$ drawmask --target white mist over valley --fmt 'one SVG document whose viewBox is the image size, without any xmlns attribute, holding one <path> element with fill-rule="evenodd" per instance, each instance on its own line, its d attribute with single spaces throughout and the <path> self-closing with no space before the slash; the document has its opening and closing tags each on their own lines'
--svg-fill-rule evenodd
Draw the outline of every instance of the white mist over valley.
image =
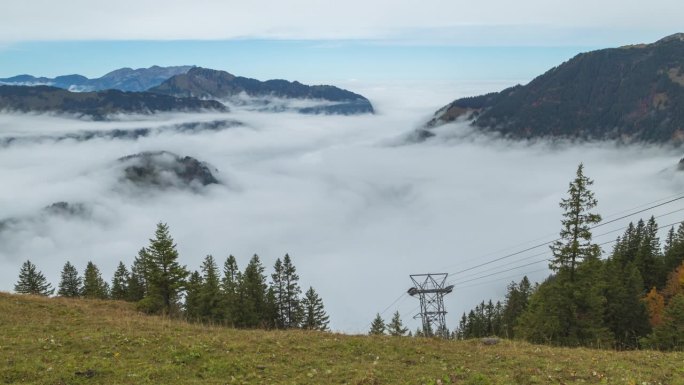
<svg viewBox="0 0 684 385">
<path fill-rule="evenodd" d="M 140 248 L 147 245 L 158 221 L 167 222 L 179 249 L 181 263 L 195 271 L 206 254 L 212 254 L 221 264 L 229 254 L 235 255 L 242 270 L 253 253 L 259 254 L 269 273 L 275 260 L 289 252 L 299 272 L 302 289 L 314 286 L 323 298 L 334 331 L 365 333 L 370 320 L 410 287 L 409 273 L 454 272 L 556 237 L 560 227 L 560 202 L 580 161 L 586 165 L 586 174 L 594 179 L 599 212 L 605 217 L 684 191 L 684 174 L 675 170 L 682 152 L 666 147 L 620 146 L 610 143 L 585 144 L 516 142 L 476 133 L 463 122 L 439 127 L 437 136 L 423 143 L 406 144 L 406 136 L 429 119 L 434 111 L 458 97 L 497 91 L 519 82 L 365 83 L 350 81 L 338 85 L 369 97 L 376 111 L 375 115 L 342 116 L 250 111 L 234 105 L 229 113 L 184 113 L 118 117 L 107 121 L 92 121 L 63 116 L 0 113 L 0 220 L 9 220 L 0 232 L 0 291 L 11 291 L 22 262 L 30 258 L 56 286 L 63 263 L 70 260 L 81 272 L 89 260 L 95 262 L 109 280 L 120 260 L 129 265 Z M 219 171 L 213 174 L 221 182 L 198 190 L 141 190 L 122 183 L 118 158 L 145 151 L 166 151 L 196 158 Z M 461 313 L 488 297 L 502 298 L 507 283 L 526 274 L 538 281 L 549 275 L 542 255 L 512 265 L 514 261 L 549 249 L 540 249 L 450 278 L 457 288 L 446 298 L 447 322 L 452 329 Z M 74 216 L 46 215 L 43 209 L 57 201 L 83 205 L 86 214 Z M 396 309 L 407 322 L 414 315 L 418 300 L 405 297 L 383 315 L 387 320 Z M 95 135 L 85 141 L 79 134 L 150 128 L 148 135 L 132 138 Z M 599 242 L 610 241 L 622 233 L 618 231 L 637 215 L 607 226 L 595 234 Z M 173 130 L 175 126 L 202 122 L 208 126 L 221 121 L 234 122 L 215 129 Z M 657 219 L 660 225 L 682 221 L 681 211 Z M 538 261 L 538 263 L 487 278 L 471 280 L 500 270 Z M 658 216 L 678 208 L 669 206 L 647 213 Z"/>
</svg>

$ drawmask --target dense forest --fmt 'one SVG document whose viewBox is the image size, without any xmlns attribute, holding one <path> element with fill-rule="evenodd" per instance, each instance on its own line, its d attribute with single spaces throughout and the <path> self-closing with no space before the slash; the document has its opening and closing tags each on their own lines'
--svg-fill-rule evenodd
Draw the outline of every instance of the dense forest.
<svg viewBox="0 0 684 385">
<path fill-rule="evenodd" d="M 601 216 L 591 211 L 597 203 L 591 190 L 592 180 L 585 176 L 580 164 L 576 177 L 570 184 L 568 195 L 560 204 L 564 211 L 560 236 L 551 246 L 552 256 L 549 267 L 554 271 L 543 283 L 532 285 L 526 276 L 519 282 L 510 282 L 504 302 L 483 301 L 471 311 L 463 314 L 454 335 L 460 339 L 494 336 L 524 339 L 531 342 L 567 346 L 611 347 L 617 349 L 653 348 L 667 350 L 684 350 L 684 224 L 669 229 L 663 244 L 658 237 L 659 227 L 654 217 L 629 224 L 623 235 L 617 238 L 612 251 L 601 259 L 602 250 L 592 239 L 591 228 L 601 221 Z"/>
<path fill-rule="evenodd" d="M 176 246 L 165 223 L 159 223 L 150 244 L 140 250 L 130 269 L 121 261 L 110 283 L 104 280 L 97 266 L 92 262 L 88 262 L 82 278 L 71 262 L 66 262 L 63 268 L 57 292 L 58 296 L 80 298 L 111 299 L 135 302 L 139 310 L 152 314 L 163 314 L 174 317 L 183 317 L 187 320 L 245 328 L 300 328 L 314 330 L 328 330 L 328 318 L 321 298 L 311 286 L 303 295 L 299 283 L 299 277 L 290 256 L 286 254 L 283 259 L 277 259 L 269 282 L 258 254 L 253 256 L 243 271 L 239 270 L 235 256 L 231 255 L 224 261 L 222 273 L 212 255 L 206 255 L 199 271 L 189 272 L 187 267 L 179 264 Z M 33 263 L 27 260 L 22 265 L 15 291 L 22 294 L 53 295 L 55 290 Z"/>
</svg>

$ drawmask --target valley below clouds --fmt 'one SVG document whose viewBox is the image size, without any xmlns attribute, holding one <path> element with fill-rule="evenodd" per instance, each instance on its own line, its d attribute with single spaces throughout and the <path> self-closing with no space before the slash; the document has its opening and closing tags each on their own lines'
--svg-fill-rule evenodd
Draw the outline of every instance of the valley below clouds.
<svg viewBox="0 0 684 385">
<path fill-rule="evenodd" d="M 230 113 L 183 113 L 148 116 L 120 116 L 107 121 L 91 121 L 59 116 L 0 113 L 0 287 L 1 291 L 11 291 L 23 260 L 31 259 L 55 286 L 59 280 L 59 272 L 67 259 L 81 271 L 91 259 L 109 280 L 120 260 L 129 266 L 140 248 L 147 245 L 158 221 L 167 222 L 179 249 L 181 263 L 195 271 L 206 254 L 212 254 L 221 264 L 229 254 L 235 255 L 242 270 L 253 253 L 260 255 L 269 275 L 275 259 L 289 253 L 299 272 L 301 288 L 316 287 L 331 318 L 331 329 L 352 333 L 366 332 L 370 320 L 410 287 L 409 273 L 454 272 L 555 237 L 560 229 L 561 210 L 558 206 L 580 161 L 586 165 L 586 174 L 594 180 L 599 212 L 605 217 L 684 191 L 684 172 L 675 171 L 682 151 L 665 147 L 620 146 L 610 143 L 569 144 L 515 142 L 474 133 L 464 122 L 443 126 L 437 136 L 419 144 L 406 144 L 402 139 L 430 118 L 432 112 L 455 98 L 499 90 L 514 82 L 427 84 L 348 84 L 344 85 L 369 97 L 375 108 L 376 115 L 340 116 L 250 111 L 233 105 Z M 195 188 L 143 188 L 123 182 L 120 158 L 147 151 L 164 151 L 205 162 L 218 182 Z M 455 327 L 462 312 L 485 298 L 504 296 L 506 285 L 528 273 L 533 282 L 548 275 L 544 261 L 506 273 L 468 282 L 472 279 L 491 273 L 496 264 L 451 278 L 457 288 L 446 299 L 448 325 Z M 406 322 L 412 317 L 419 301 L 406 297 L 389 311 L 399 310 Z M 682 221 L 684 213 L 680 212 L 657 219 L 660 225 Z M 67 202 L 74 210 L 45 210 L 56 202 Z M 604 227 L 605 232 L 620 228 L 635 217 Z M 597 239 L 603 243 L 621 235 L 620 230 Z M 661 215 L 677 208 L 662 207 Z"/>
</svg>

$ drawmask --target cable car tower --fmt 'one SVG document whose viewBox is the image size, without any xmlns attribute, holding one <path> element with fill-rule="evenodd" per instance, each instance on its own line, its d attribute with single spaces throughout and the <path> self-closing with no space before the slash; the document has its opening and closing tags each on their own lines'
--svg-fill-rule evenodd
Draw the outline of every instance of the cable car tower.
<svg viewBox="0 0 684 385">
<path fill-rule="evenodd" d="M 418 295 L 420 302 L 420 313 L 415 316 L 416 320 L 419 316 L 422 320 L 422 329 L 425 336 L 439 336 L 445 338 L 449 336 L 445 319 L 446 311 L 444 306 L 443 297 L 453 291 L 454 285 L 445 286 L 448 273 L 433 273 L 431 274 L 421 274 L 409 275 L 414 285 L 407 292 L 409 295 L 414 296 Z"/>
</svg>

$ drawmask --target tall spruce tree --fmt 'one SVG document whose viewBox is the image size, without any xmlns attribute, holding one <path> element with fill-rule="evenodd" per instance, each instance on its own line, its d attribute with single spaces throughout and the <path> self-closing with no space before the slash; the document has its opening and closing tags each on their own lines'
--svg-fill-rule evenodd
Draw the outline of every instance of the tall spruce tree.
<svg viewBox="0 0 684 385">
<path fill-rule="evenodd" d="M 324 309 L 324 305 L 322 300 L 311 286 L 306 292 L 302 301 L 303 315 L 303 319 L 301 324 L 302 328 L 310 330 L 317 330 L 324 331 L 328 329 L 329 318 Z"/>
<path fill-rule="evenodd" d="M 385 334 L 386 326 L 384 321 L 380 315 L 378 312 L 375 317 L 371 324 L 371 327 L 369 331 L 369 335 L 381 335 Z"/>
<path fill-rule="evenodd" d="M 284 274 L 284 270 L 282 262 L 280 258 L 277 258 L 273 266 L 274 271 L 271 275 L 271 285 L 272 293 L 276 315 L 276 328 L 285 328 L 287 323 L 286 295 Z"/>
<path fill-rule="evenodd" d="M 668 278 L 668 274 L 680 265 L 684 260 L 684 223 L 681 223 L 675 232 L 672 228 L 671 231 L 672 235 L 667 238 L 671 240 L 666 244 L 663 261 L 663 265 L 660 279 L 661 287 L 665 283 Z"/>
<path fill-rule="evenodd" d="M 592 242 L 591 227 L 601 221 L 600 215 L 590 212 L 597 204 L 594 194 L 589 188 L 594 182 L 584 175 L 583 165 L 579 164 L 575 178 L 570 184 L 567 198 L 562 199 L 560 206 L 565 210 L 561 222 L 562 226 L 559 239 L 551 245 L 553 256 L 550 267 L 557 273 L 541 285 L 531 297 L 528 308 L 519 320 L 519 326 L 516 333 L 533 342 L 548 343 L 571 346 L 589 345 L 596 346 L 604 346 L 612 343 L 612 338 L 603 321 L 605 299 L 602 295 L 601 277 L 602 263 L 599 257 L 601 248 Z"/>
<path fill-rule="evenodd" d="M 468 337 L 468 320 L 465 312 L 464 311 L 460 320 L 455 334 L 457 339 L 461 339 L 461 340 L 469 338 Z"/>
<path fill-rule="evenodd" d="M 141 301 L 146 295 L 148 291 L 147 288 L 147 251 L 143 248 L 139 250 L 139 251 L 132 264 L 127 285 L 128 294 L 126 299 L 129 301 L 136 302 Z"/>
<path fill-rule="evenodd" d="M 264 268 L 258 256 L 254 254 L 242 274 L 240 284 L 238 289 L 239 295 L 239 319 L 238 326 L 247 327 L 264 327 L 271 326 L 272 320 L 269 319 L 268 287 L 264 273 Z"/>
<path fill-rule="evenodd" d="M 83 297 L 97 299 L 107 299 L 109 296 L 109 285 L 102 278 L 99 268 L 90 260 L 87 264 L 84 274 L 83 285 Z"/>
<path fill-rule="evenodd" d="M 184 288 L 186 279 L 189 274 L 185 266 L 179 265 L 176 245 L 171 237 L 167 224 L 159 222 L 157 226 L 154 238 L 150 239 L 150 243 L 145 252 L 148 292 L 143 305 L 146 310 L 153 312 L 160 312 L 166 314 L 172 314 L 178 309 L 178 301 Z"/>
<path fill-rule="evenodd" d="M 289 328 L 294 328 L 299 326 L 302 316 L 302 307 L 300 301 L 301 289 L 298 283 L 299 279 L 289 254 L 285 254 L 283 261 L 277 259 L 274 265 L 274 272 L 272 275 L 272 284 L 274 305 L 276 314 L 276 323 L 278 327 Z"/>
<path fill-rule="evenodd" d="M 37 269 L 36 265 L 27 260 L 22 265 L 20 271 L 18 280 L 14 287 L 15 292 L 22 294 L 31 294 L 36 295 L 49 296 L 53 294 L 54 290 L 43 274 Z"/>
<path fill-rule="evenodd" d="M 126 266 L 123 262 L 120 261 L 114 274 L 112 279 L 111 292 L 111 298 L 117 300 L 125 300 L 129 298 L 128 286 L 130 279 L 130 275 Z"/>
<path fill-rule="evenodd" d="M 401 320 L 400 315 L 398 311 L 396 311 L 393 316 L 391 320 L 387 325 L 387 329 L 388 333 L 392 336 L 405 336 L 409 329 L 404 326 Z"/>
<path fill-rule="evenodd" d="M 277 259 L 274 265 L 274 272 L 272 275 L 272 282 L 271 286 L 273 290 L 276 315 L 276 323 L 278 327 L 289 328 L 294 328 L 299 326 L 302 316 L 302 311 L 299 297 L 302 292 L 298 284 L 299 277 L 296 273 L 296 269 L 291 260 L 289 254 L 286 254 L 283 260 Z"/>
<path fill-rule="evenodd" d="M 635 263 L 637 268 L 642 276 L 644 289 L 647 291 L 654 287 L 663 287 L 659 283 L 664 266 L 662 257 L 660 251 L 660 242 L 657 235 L 658 226 L 653 215 L 644 226 L 642 238 L 636 252 Z"/>
<path fill-rule="evenodd" d="M 202 297 L 203 281 L 202 276 L 198 271 L 194 271 L 189 277 L 186 286 L 186 291 L 184 307 L 186 320 L 194 321 L 202 321 Z"/>
<path fill-rule="evenodd" d="M 241 273 L 239 270 L 236 259 L 233 255 L 229 255 L 224 264 L 223 273 L 223 277 L 221 282 L 221 286 L 223 295 L 223 301 L 222 305 L 224 313 L 224 322 L 229 325 L 237 325 L 239 314 L 239 303 L 240 299 L 239 294 L 239 288 L 242 277 Z"/>
<path fill-rule="evenodd" d="M 527 309 L 529 298 L 533 291 L 533 289 L 527 276 L 524 276 L 519 283 L 511 282 L 508 287 L 503 310 L 501 316 L 501 335 L 507 338 L 515 338 L 515 329 L 518 323 L 518 319 L 523 312 Z"/>
<path fill-rule="evenodd" d="M 567 270 L 570 276 L 570 280 L 574 282 L 575 271 L 578 263 L 587 258 L 598 258 L 600 251 L 599 246 L 591 242 L 592 238 L 591 227 L 601 221 L 601 215 L 590 212 L 598 203 L 589 187 L 593 185 L 593 181 L 584 175 L 584 167 L 581 163 L 577 168 L 576 177 L 569 185 L 568 197 L 561 200 L 560 207 L 565 210 L 561 224 L 560 238 L 551 245 L 553 255 L 550 267 L 555 271 Z"/>
<path fill-rule="evenodd" d="M 616 349 L 633 349 L 639 347 L 639 339 L 649 333 L 650 329 L 647 309 L 641 298 L 643 287 L 641 276 L 634 262 L 630 262 L 623 267 L 620 262 L 610 258 L 605 262 L 603 276 L 603 295 L 606 299 L 605 303 L 604 322 L 613 335 Z"/>
<path fill-rule="evenodd" d="M 58 295 L 64 297 L 80 297 L 82 293 L 82 280 L 78 273 L 77 269 L 69 262 L 67 261 L 64 266 L 61 273 L 61 279 L 59 284 Z"/>
<path fill-rule="evenodd" d="M 202 275 L 202 284 L 200 292 L 200 316 L 204 321 L 219 322 L 223 321 L 225 311 L 224 309 L 223 294 L 221 290 L 221 278 L 219 274 L 218 267 L 212 255 L 207 255 L 204 260 L 201 267 Z"/>
<path fill-rule="evenodd" d="M 301 290 L 299 283 L 299 277 L 288 253 L 286 254 L 283 260 L 284 275 L 283 275 L 285 286 L 285 303 L 287 319 L 286 322 L 286 327 L 290 327 L 293 328 L 298 326 L 302 317 L 302 312 L 300 300 Z"/>
</svg>

